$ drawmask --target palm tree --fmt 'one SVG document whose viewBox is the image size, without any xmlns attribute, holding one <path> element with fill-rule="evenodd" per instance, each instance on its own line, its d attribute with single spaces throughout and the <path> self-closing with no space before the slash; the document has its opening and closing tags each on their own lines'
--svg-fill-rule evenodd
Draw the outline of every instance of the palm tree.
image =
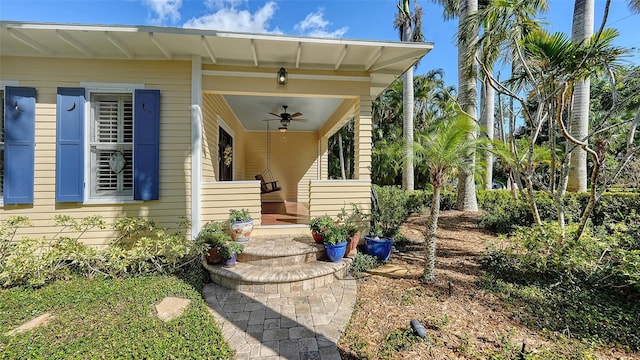
<svg viewBox="0 0 640 360">
<path fill-rule="evenodd" d="M 440 199 L 441 189 L 456 168 L 466 168 L 468 162 L 465 157 L 476 145 L 476 141 L 469 141 L 470 135 L 475 132 L 476 124 L 466 113 L 459 112 L 458 116 L 448 121 L 443 121 L 435 124 L 431 131 L 418 134 L 420 145 L 416 145 L 416 154 L 422 163 L 429 168 L 430 180 L 433 190 L 433 195 L 425 233 L 425 261 L 423 275 L 421 279 L 426 282 L 433 282 L 435 278 L 435 267 L 436 237 L 440 205 Z"/>
<path fill-rule="evenodd" d="M 403 135 L 405 143 L 405 153 L 406 158 L 403 168 L 403 188 L 410 191 L 414 191 L 414 177 L 413 146 L 414 132 L 413 113 L 414 107 L 413 66 L 404 73 L 403 104 Z M 410 0 L 399 0 L 398 7 L 398 11 L 394 23 L 394 28 L 398 29 L 401 41 L 416 42 L 423 42 L 423 35 L 421 29 L 421 22 L 422 12 L 421 8 L 414 3 L 414 13 L 412 17 L 410 6 Z"/>
<path fill-rule="evenodd" d="M 502 58 L 501 63 L 509 63 L 513 68 L 518 58 L 515 48 L 516 44 L 520 43 L 525 36 L 540 27 L 538 21 L 534 19 L 538 12 L 548 10 L 547 0 L 492 0 L 487 4 L 481 4 L 478 12 L 467 17 L 467 21 L 463 25 L 465 36 L 470 39 L 476 39 L 475 45 L 478 49 L 478 59 L 487 73 L 482 75 L 483 81 L 481 96 L 482 111 L 481 116 L 481 124 L 486 130 L 486 137 L 492 140 L 494 127 L 494 105 L 495 101 L 494 88 L 491 84 L 492 73 L 494 64 Z M 486 164 L 486 177 L 485 186 L 490 187 L 492 182 L 493 159 L 489 151 L 485 160 Z M 480 33 L 477 38 L 475 32 L 479 27 Z M 466 61 L 472 61 L 475 59 L 467 58 Z"/>
<path fill-rule="evenodd" d="M 463 29 L 468 17 L 478 11 L 478 0 L 431 0 L 443 6 L 444 10 L 443 15 L 446 20 L 458 17 L 458 35 L 457 39 L 458 55 L 458 100 L 462 111 L 475 120 L 477 116 L 477 86 L 476 82 L 477 68 L 475 61 L 466 61 L 470 58 L 475 59 L 475 49 L 471 44 L 473 39 L 477 34 L 477 27 L 469 32 L 469 28 Z M 468 166 L 461 168 L 459 172 L 456 208 L 460 210 L 473 211 L 478 210 L 473 170 L 475 166 L 475 149 L 470 149 L 466 156 Z M 477 137 L 476 132 L 472 132 L 468 134 L 470 142 Z M 488 1 L 483 0 L 483 4 Z"/>
<path fill-rule="evenodd" d="M 590 78 L 586 78 L 575 82 L 573 93 L 573 101 L 570 122 L 570 133 L 573 137 L 582 141 L 586 139 L 588 135 L 590 92 Z M 576 0 L 575 2 L 572 26 L 572 41 L 577 44 L 582 44 L 593 35 L 594 23 L 594 0 Z M 578 192 L 585 192 L 587 189 L 587 152 L 583 149 L 578 147 L 573 149 L 570 154 L 570 159 L 569 176 L 567 186 L 567 191 Z"/>
</svg>

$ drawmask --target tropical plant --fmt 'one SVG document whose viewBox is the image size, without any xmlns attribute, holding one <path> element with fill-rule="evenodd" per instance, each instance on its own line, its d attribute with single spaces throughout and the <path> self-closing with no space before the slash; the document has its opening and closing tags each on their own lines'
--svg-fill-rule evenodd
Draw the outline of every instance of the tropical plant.
<svg viewBox="0 0 640 360">
<path fill-rule="evenodd" d="M 414 191 L 414 169 L 413 152 L 414 130 L 414 100 L 413 67 L 409 67 L 403 76 L 404 81 L 403 92 L 403 136 L 405 147 L 405 160 L 403 168 L 403 188 L 410 191 Z M 423 42 L 423 35 L 421 27 L 422 17 L 422 9 L 414 2 L 414 11 L 411 15 L 410 0 L 399 0 L 398 5 L 398 12 L 394 22 L 394 26 L 399 32 L 401 41 L 418 42 Z"/>
<path fill-rule="evenodd" d="M 435 280 L 435 266 L 436 236 L 440 206 L 440 199 L 441 189 L 456 168 L 463 168 L 470 164 L 466 161 L 465 156 L 471 148 L 476 148 L 477 140 L 469 141 L 469 134 L 475 132 L 476 126 L 472 119 L 464 113 L 460 112 L 458 116 L 446 122 L 442 123 L 430 133 L 420 134 L 423 138 L 416 152 L 421 162 L 425 163 L 430 169 L 430 180 L 433 187 L 433 193 L 430 210 L 425 233 L 425 261 L 424 270 L 421 280 L 431 282 Z"/>
<path fill-rule="evenodd" d="M 239 210 L 234 209 L 230 209 L 228 218 L 229 222 L 240 222 L 245 221 L 252 220 L 252 217 L 248 209 L 244 208 L 243 208 Z"/>
<path fill-rule="evenodd" d="M 340 213 L 337 216 L 337 220 L 340 225 L 344 226 L 347 231 L 349 237 L 353 236 L 359 231 L 364 231 L 367 227 L 367 222 L 369 219 L 369 214 L 363 211 L 359 208 L 357 204 L 351 202 L 351 210 L 349 211 L 344 207 L 342 208 Z"/>
<path fill-rule="evenodd" d="M 330 245 L 336 245 L 347 241 L 348 236 L 347 229 L 343 226 L 333 223 L 327 227 L 323 234 L 324 236 L 324 243 Z"/>
<path fill-rule="evenodd" d="M 241 243 L 234 241 L 227 241 L 219 246 L 220 255 L 225 259 L 231 259 L 234 255 L 235 254 L 239 254 L 243 252 L 244 250 L 244 245 Z"/>
<path fill-rule="evenodd" d="M 225 231 L 226 228 L 222 222 L 217 222 L 209 222 L 202 226 L 202 227 L 195 239 L 199 243 L 207 244 L 211 248 L 219 247 L 224 244 L 232 240 L 231 236 Z"/>
<path fill-rule="evenodd" d="M 323 235 L 328 228 L 335 223 L 332 217 L 328 215 L 322 215 L 322 216 L 311 219 L 309 223 L 310 230 L 315 233 Z"/>
</svg>

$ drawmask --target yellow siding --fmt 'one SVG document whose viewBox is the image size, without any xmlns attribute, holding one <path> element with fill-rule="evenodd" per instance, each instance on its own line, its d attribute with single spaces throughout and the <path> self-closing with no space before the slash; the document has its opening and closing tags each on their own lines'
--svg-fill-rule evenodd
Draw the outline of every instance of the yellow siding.
<svg viewBox="0 0 640 360">
<path fill-rule="evenodd" d="M 233 164 L 234 170 L 234 181 L 243 180 L 253 180 L 253 176 L 246 173 L 245 166 L 245 136 L 246 132 L 242 125 L 221 95 L 207 93 L 203 95 L 203 138 L 203 181 L 210 181 L 217 180 L 218 166 L 218 143 L 219 129 L 218 118 L 223 120 L 233 133 L 234 160 Z"/>
<path fill-rule="evenodd" d="M 34 222 L 34 227 L 21 230 L 17 237 L 34 236 L 51 238 L 60 230 L 51 220 L 55 214 L 69 215 L 78 219 L 91 215 L 100 215 L 110 224 L 125 216 L 146 216 L 156 219 L 163 226 L 174 227 L 180 216 L 190 216 L 190 127 L 191 67 L 190 62 L 178 61 L 145 61 L 89 60 L 1 57 L 2 68 L 1 81 L 18 81 L 19 86 L 36 87 L 36 128 L 34 205 L 24 206 L 5 206 L 0 215 L 0 220 L 16 214 L 27 216 Z M 143 84 L 148 89 L 157 89 L 161 91 L 160 164 L 160 200 L 119 204 L 96 205 L 76 204 L 55 204 L 55 163 L 56 93 L 58 87 L 80 87 L 82 82 Z M 85 243 L 98 246 L 106 244 L 116 236 L 110 228 L 104 231 L 92 231 L 81 237 Z"/>
<path fill-rule="evenodd" d="M 368 181 L 352 180 L 315 180 L 310 182 L 310 198 L 309 205 L 310 217 L 312 218 L 324 215 L 336 216 L 341 210 L 344 207 L 350 208 L 350 204 L 354 203 L 358 205 L 360 209 L 370 211 L 370 198 L 371 186 Z"/>
<path fill-rule="evenodd" d="M 371 175 L 372 139 L 372 133 L 373 129 L 371 112 L 372 102 L 370 97 L 363 97 L 360 101 L 360 105 L 358 113 L 356 113 L 354 130 L 355 134 L 354 144 L 355 142 L 354 171 L 354 178 L 361 180 L 370 181 Z"/>
<path fill-rule="evenodd" d="M 227 220 L 230 209 L 238 209 L 247 208 L 251 213 L 255 225 L 260 225 L 261 213 L 260 188 L 258 181 L 240 181 L 226 182 L 215 182 L 203 184 L 202 199 L 202 218 L 203 222 L 214 221 L 225 221 Z"/>
<path fill-rule="evenodd" d="M 282 187 L 281 191 L 263 194 L 263 201 L 287 201 L 308 202 L 308 180 L 317 178 L 316 171 L 317 149 L 315 145 L 317 141 L 315 132 L 288 132 L 284 138 L 280 132 L 271 132 L 270 140 L 271 144 L 271 152 L 269 169 L 271 174 L 263 174 L 266 181 L 278 181 L 278 185 Z M 267 168 L 267 132 L 247 132 L 246 137 L 246 167 L 248 177 L 253 178 L 258 174 L 262 174 Z"/>
</svg>

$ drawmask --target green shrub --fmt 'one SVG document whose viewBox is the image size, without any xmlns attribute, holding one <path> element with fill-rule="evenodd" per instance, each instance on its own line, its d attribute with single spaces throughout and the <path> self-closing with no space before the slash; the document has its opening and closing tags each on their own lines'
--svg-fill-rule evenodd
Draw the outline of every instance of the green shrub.
<svg viewBox="0 0 640 360">
<path fill-rule="evenodd" d="M 371 232 L 377 235 L 382 235 L 392 237 L 398 232 L 399 228 L 404 222 L 409 215 L 408 206 L 408 201 L 409 197 L 407 192 L 395 186 L 388 186 L 382 187 L 374 185 L 373 187 L 377 197 L 379 209 L 372 209 L 372 225 Z"/>
<path fill-rule="evenodd" d="M 66 279 L 74 275 L 92 277 L 98 274 L 110 277 L 125 277 L 149 274 L 172 274 L 190 276 L 204 251 L 209 245 L 189 240 L 184 235 L 186 222 L 182 221 L 174 232 L 157 226 L 154 221 L 141 218 L 123 218 L 113 225 L 119 232 L 118 238 L 104 250 L 98 250 L 87 246 L 79 240 L 82 235 L 93 228 L 104 228 L 105 224 L 100 217 L 91 216 L 78 221 L 67 216 L 59 215 L 54 217 L 54 222 L 61 228 L 53 239 L 37 238 L 27 238 L 11 242 L 0 259 L 0 286 L 7 287 L 24 285 L 40 286 L 58 279 Z M 28 222 L 13 220 L 2 223 L 2 234 L 15 234 L 15 228 Z M 67 229 L 77 233 L 74 238 L 60 234 L 71 234 Z"/>
<path fill-rule="evenodd" d="M 349 267 L 349 270 L 354 277 L 361 277 L 366 271 L 382 266 L 383 262 L 377 259 L 377 257 L 362 253 L 358 252 Z"/>
</svg>

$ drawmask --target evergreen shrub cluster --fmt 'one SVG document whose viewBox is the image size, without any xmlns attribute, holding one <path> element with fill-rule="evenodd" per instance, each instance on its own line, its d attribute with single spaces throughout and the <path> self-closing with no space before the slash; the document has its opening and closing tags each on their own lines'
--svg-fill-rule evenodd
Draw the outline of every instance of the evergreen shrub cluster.
<svg viewBox="0 0 640 360">
<path fill-rule="evenodd" d="M 154 274 L 168 274 L 192 277 L 188 279 L 198 285 L 200 257 L 208 245 L 187 239 L 184 233 L 189 223 L 184 220 L 178 225 L 178 229 L 173 231 L 159 226 L 152 220 L 136 217 L 126 217 L 113 224 L 119 235 L 113 243 L 103 249 L 87 246 L 80 239 L 89 230 L 107 228 L 105 223 L 99 216 L 92 216 L 79 220 L 63 215 L 56 215 L 53 220 L 60 229 L 52 239 L 28 237 L 16 240 L 16 233 L 20 227 L 31 226 L 29 219 L 25 217 L 10 217 L 0 223 L 0 283 L 0 287 L 26 286 L 41 286 L 59 279 L 67 279 L 74 275 L 86 277 L 102 276 L 110 278 L 122 278 L 134 276 Z"/>
</svg>

